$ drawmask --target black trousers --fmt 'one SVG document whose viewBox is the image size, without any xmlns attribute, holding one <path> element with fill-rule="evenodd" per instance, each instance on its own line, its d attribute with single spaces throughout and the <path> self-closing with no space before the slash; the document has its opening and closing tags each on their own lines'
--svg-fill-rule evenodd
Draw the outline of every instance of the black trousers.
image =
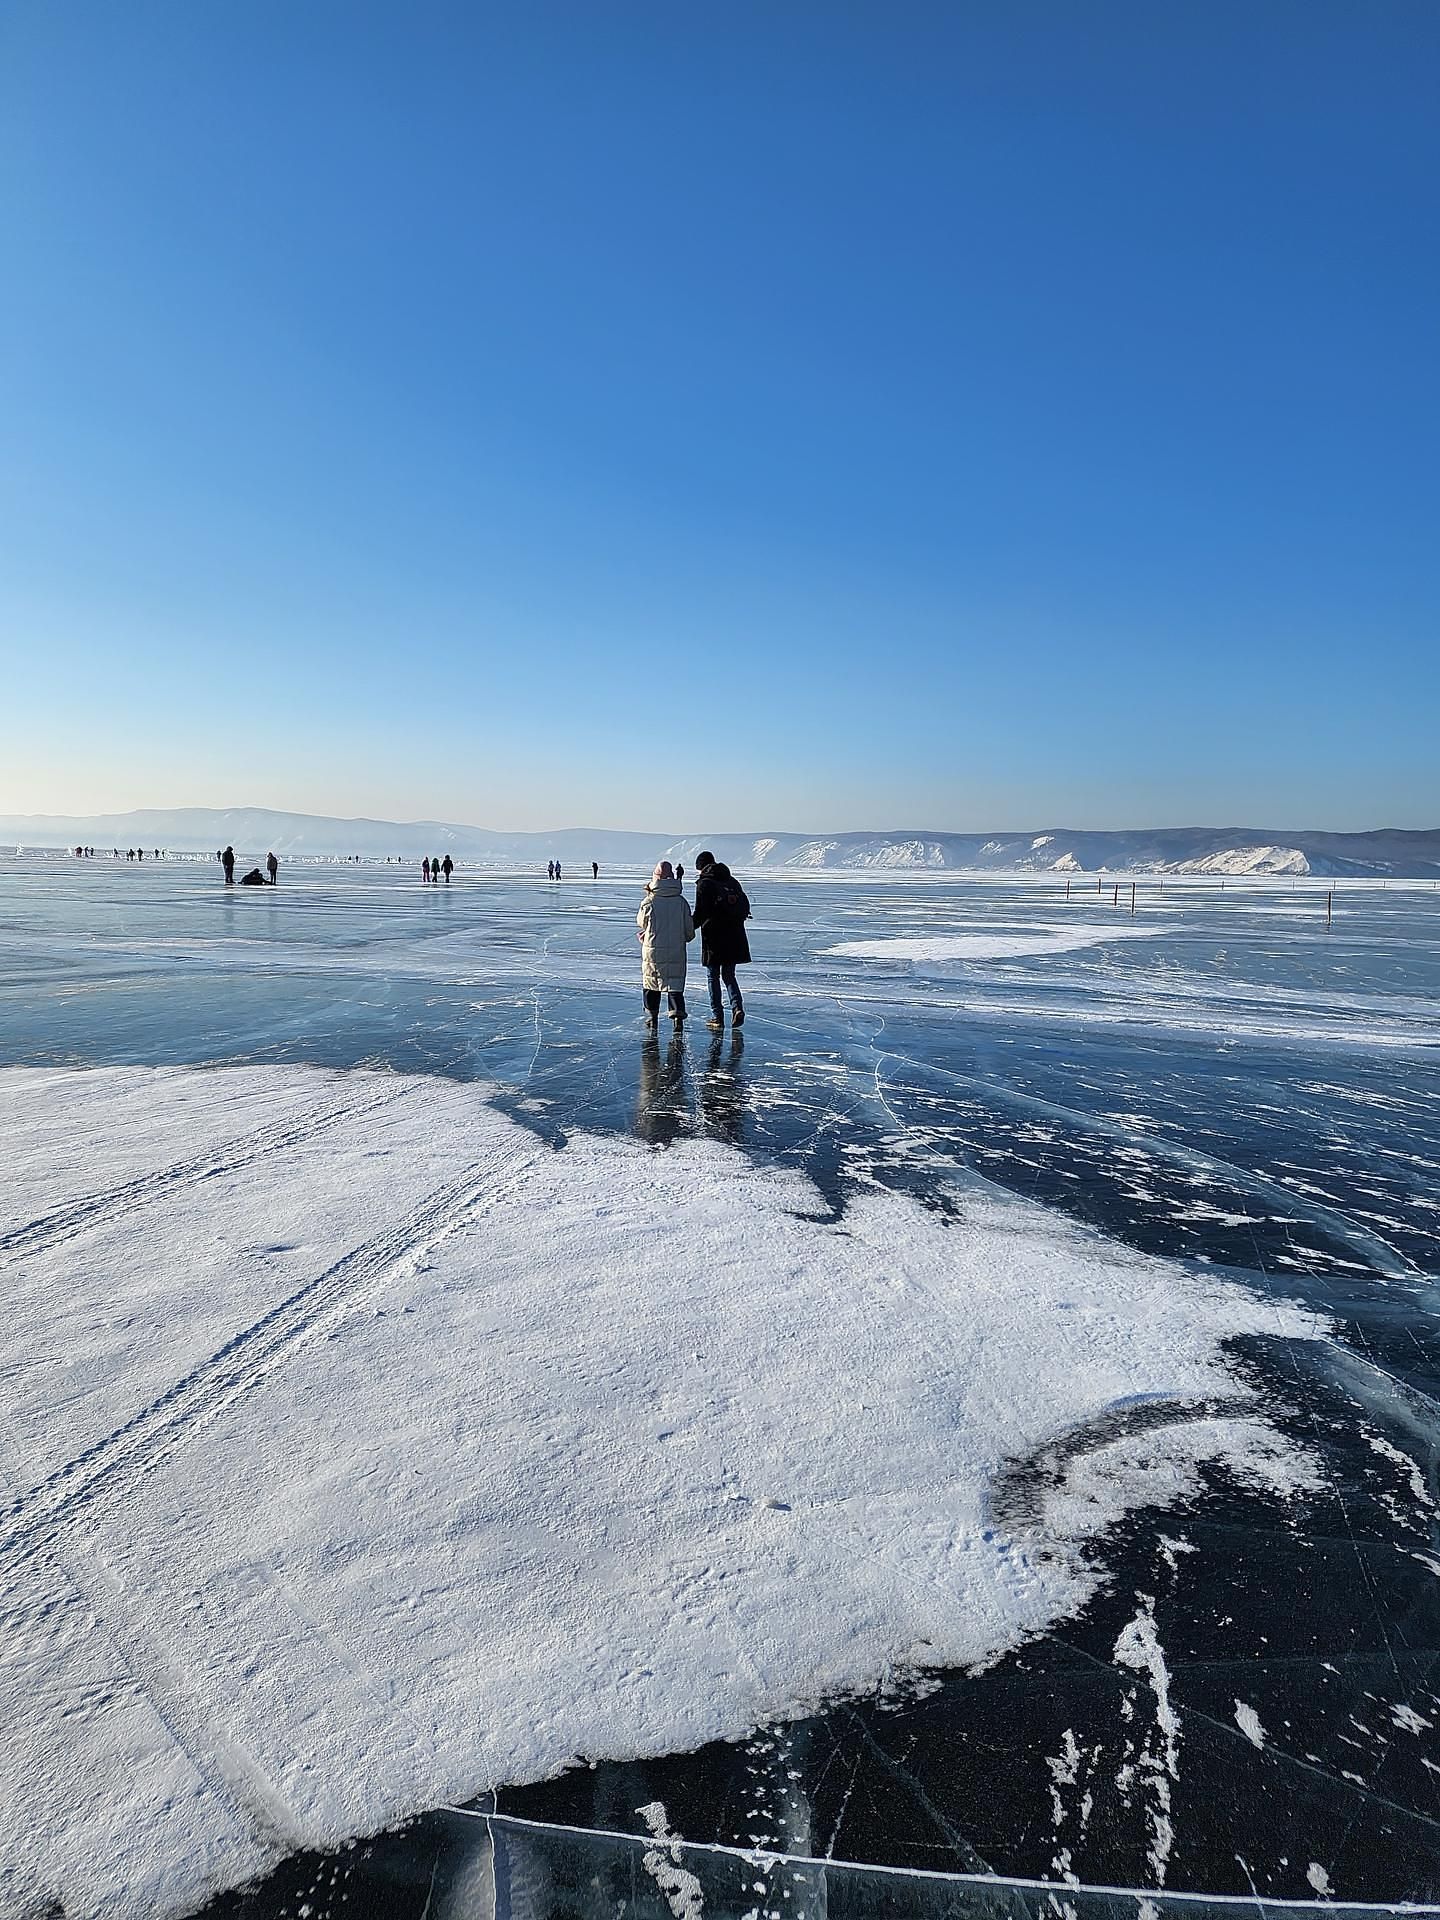
<svg viewBox="0 0 1440 1920">
<path fill-rule="evenodd" d="M 642 989 L 647 1016 L 658 1019 L 661 997 L 660 990 Z M 684 1020 L 686 1016 L 685 1000 L 683 991 L 670 991 L 667 996 L 671 1013 L 679 1020 Z"/>
</svg>

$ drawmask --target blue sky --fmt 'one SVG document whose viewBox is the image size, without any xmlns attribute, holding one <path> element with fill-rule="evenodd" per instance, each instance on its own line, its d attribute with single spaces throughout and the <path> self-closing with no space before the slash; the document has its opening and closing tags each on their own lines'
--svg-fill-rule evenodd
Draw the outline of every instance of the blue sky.
<svg viewBox="0 0 1440 1920">
<path fill-rule="evenodd" d="M 0 812 L 241 803 L 517 827 L 818 828 L 1157 824 L 1436 825 L 1439 682 L 1440 9 L 1425 4 L 842 4 L 614 5 L 12 0 L 0 16 Z"/>
</svg>

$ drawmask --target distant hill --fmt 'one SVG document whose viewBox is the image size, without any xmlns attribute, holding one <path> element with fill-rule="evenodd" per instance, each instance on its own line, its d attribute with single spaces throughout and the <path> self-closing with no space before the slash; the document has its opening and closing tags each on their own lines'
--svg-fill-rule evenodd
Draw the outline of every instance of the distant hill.
<svg viewBox="0 0 1440 1920">
<path fill-rule="evenodd" d="M 85 816 L 0 816 L 0 847 L 88 845 L 212 852 L 230 842 L 247 861 L 273 848 L 282 857 L 357 855 L 364 857 L 444 855 L 477 864 L 561 863 L 647 866 L 661 856 L 692 861 L 704 845 L 733 866 L 752 868 L 1090 873 L 1161 872 L 1197 874 L 1440 877 L 1440 829 L 1341 833 L 1270 828 L 1210 827 L 1090 831 L 1059 827 L 1023 832 L 960 834 L 918 829 L 826 835 L 713 833 L 701 836 L 575 828 L 547 832 L 509 833 L 450 823 L 342 819 L 267 810 L 190 808 Z"/>
</svg>

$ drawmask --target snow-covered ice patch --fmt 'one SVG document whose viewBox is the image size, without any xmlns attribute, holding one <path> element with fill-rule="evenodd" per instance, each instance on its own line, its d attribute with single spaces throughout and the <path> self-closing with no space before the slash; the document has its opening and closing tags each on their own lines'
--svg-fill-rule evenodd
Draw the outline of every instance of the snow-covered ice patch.
<svg viewBox="0 0 1440 1920">
<path fill-rule="evenodd" d="M 894 1192 L 866 1193 L 835 1223 L 807 1181 L 709 1141 L 658 1152 L 631 1140 L 575 1134 L 558 1152 L 454 1082 L 296 1068 L 124 1069 L 3 1073 L 0 1249 L 8 1270 L 0 1370 L 7 1495 L 0 1527 L 10 1784 L 0 1808 L 0 1881 L 7 1910 L 176 1914 L 302 1845 L 328 1845 L 499 1783 L 543 1778 L 583 1755 L 621 1758 L 687 1750 L 911 1673 L 983 1663 L 1079 1607 L 1100 1579 L 1094 1542 L 1125 1511 L 1185 1496 L 1214 1463 L 1279 1496 L 1314 1479 L 1226 1364 L 1225 1341 L 1248 1332 L 1313 1339 L 1324 1329 L 1302 1310 L 1122 1249 L 1031 1205 L 978 1192 L 955 1223 Z M 997 1525 L 991 1497 L 1004 1470 L 1096 1422 L 1107 1435 L 1028 1516 Z M 1118 1655 L 1148 1673 L 1157 1701 L 1154 1852 L 1159 1855 L 1175 1745 L 1152 1632 L 1140 1619 Z M 1227 1409 L 1126 1440 L 1103 1426 L 1112 1409 L 1168 1397 Z"/>
<path fill-rule="evenodd" d="M 1236 1698 L 1234 1705 L 1234 1717 L 1241 1731 L 1254 1747 L 1263 1752 L 1266 1744 L 1266 1732 L 1254 1707 L 1248 1703 Z"/>
<path fill-rule="evenodd" d="M 1165 926 L 1116 926 L 1112 924 L 1048 925 L 1024 930 L 991 930 L 940 935 L 905 936 L 875 940 L 846 942 L 821 950 L 824 956 L 917 962 L 979 961 L 1071 952 L 1125 938 L 1154 938 L 1174 930 Z"/>
</svg>

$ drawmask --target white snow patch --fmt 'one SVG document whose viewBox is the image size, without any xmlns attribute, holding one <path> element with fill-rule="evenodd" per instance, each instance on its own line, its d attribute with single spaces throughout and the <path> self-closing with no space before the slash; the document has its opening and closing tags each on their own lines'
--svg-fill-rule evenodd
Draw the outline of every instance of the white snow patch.
<svg viewBox="0 0 1440 1920">
<path fill-rule="evenodd" d="M 1202 857 L 1161 865 L 1160 871 L 1178 874 L 1237 876 L 1266 874 L 1285 875 L 1304 875 L 1311 871 L 1308 859 L 1301 849 L 1276 846 L 1260 846 L 1224 850 Z"/>
<path fill-rule="evenodd" d="M 181 1914 L 299 1846 L 328 1846 L 492 1785 L 546 1777 L 581 1753 L 622 1759 L 685 1750 L 909 1673 L 982 1663 L 1075 1610 L 1104 1576 L 1096 1536 L 1133 1506 L 1170 1499 L 1203 1458 L 1280 1490 L 1314 1473 L 1261 1416 L 1182 1424 L 1075 1460 L 1040 1520 L 1014 1539 L 994 1534 L 988 1496 L 1001 1467 L 1139 1395 L 1244 1396 L 1223 1344 L 1244 1332 L 1319 1337 L 1323 1326 L 1299 1309 L 1125 1250 L 1026 1203 L 977 1194 L 954 1225 L 898 1193 L 866 1194 L 831 1224 L 807 1181 L 712 1142 L 670 1148 L 578 1134 L 558 1153 L 488 1105 L 476 1086 L 358 1071 L 126 1069 L 0 1073 L 0 1235 L 9 1271 L 0 1345 L 0 1580 L 7 1596 L 7 1792 L 0 1804 L 0 1875 L 18 1908 Z M 1159 1775 L 1172 1778 L 1177 1732 L 1152 1622 L 1142 1614 L 1116 1645 L 1156 1691 Z"/>
<path fill-rule="evenodd" d="M 1434 1721 L 1422 1715 L 1407 1704 L 1401 1703 L 1392 1706 L 1391 1715 L 1393 1722 L 1397 1727 L 1418 1737 L 1424 1731 L 1434 1726 Z"/>
<path fill-rule="evenodd" d="M 1423 1473 L 1413 1459 L 1382 1436 L 1369 1433 L 1366 1437 L 1371 1449 L 1400 1468 L 1407 1478 L 1412 1492 L 1417 1502 L 1428 1506 L 1434 1504 Z"/>
<path fill-rule="evenodd" d="M 658 1845 L 643 1852 L 642 1863 L 662 1892 L 675 1920 L 699 1920 L 704 1910 L 703 1889 L 699 1878 L 681 1866 L 681 1840 L 669 1830 L 667 1813 L 663 1802 L 655 1801 L 636 1809 Z"/>
<path fill-rule="evenodd" d="M 1139 1594 L 1140 1606 L 1135 1617 L 1119 1634 L 1112 1654 L 1117 1664 L 1133 1669 L 1148 1681 L 1155 1703 L 1154 1733 L 1148 1731 L 1137 1762 L 1140 1781 L 1151 1797 L 1148 1812 L 1152 1841 L 1147 1853 L 1157 1887 L 1163 1887 L 1174 1842 L 1172 1815 L 1172 1787 L 1179 1777 L 1180 1720 L 1170 1701 L 1168 1668 L 1156 1630 L 1152 1596 Z"/>
<path fill-rule="evenodd" d="M 943 849 L 938 844 L 912 840 L 856 849 L 846 856 L 844 864 L 849 868 L 880 870 L 922 867 L 940 868 L 945 864 Z"/>
<path fill-rule="evenodd" d="M 1081 872 L 1083 869 L 1073 853 L 1068 851 L 1051 863 L 1049 871 L 1068 874 Z"/>
<path fill-rule="evenodd" d="M 1097 925 L 1061 926 L 1047 925 L 1033 929 L 960 933 L 847 942 L 820 951 L 825 956 L 920 962 L 975 961 L 1066 953 L 1124 938 L 1154 938 L 1173 931 L 1171 927 Z"/>
<path fill-rule="evenodd" d="M 839 843 L 835 841 L 812 841 L 806 843 L 792 853 L 783 864 L 790 867 L 824 867 L 827 863 L 829 854 L 837 849 Z"/>
<path fill-rule="evenodd" d="M 752 858 L 758 864 L 763 862 L 779 843 L 775 838 L 759 838 L 752 845 Z"/>
<path fill-rule="evenodd" d="M 1037 850 L 1052 843 L 1055 837 L 1054 835 L 1042 835 L 1033 839 L 1031 843 L 1032 850 Z"/>
<path fill-rule="evenodd" d="M 1257 1750 L 1263 1751 L 1266 1744 L 1266 1732 L 1254 1707 L 1236 1698 L 1234 1716 L 1237 1724 L 1246 1737 Z"/>
<path fill-rule="evenodd" d="M 1331 1895 L 1332 1889 L 1326 1869 L 1318 1862 L 1310 1862 L 1307 1868 L 1307 1880 L 1314 1890 L 1323 1897 Z"/>
</svg>

